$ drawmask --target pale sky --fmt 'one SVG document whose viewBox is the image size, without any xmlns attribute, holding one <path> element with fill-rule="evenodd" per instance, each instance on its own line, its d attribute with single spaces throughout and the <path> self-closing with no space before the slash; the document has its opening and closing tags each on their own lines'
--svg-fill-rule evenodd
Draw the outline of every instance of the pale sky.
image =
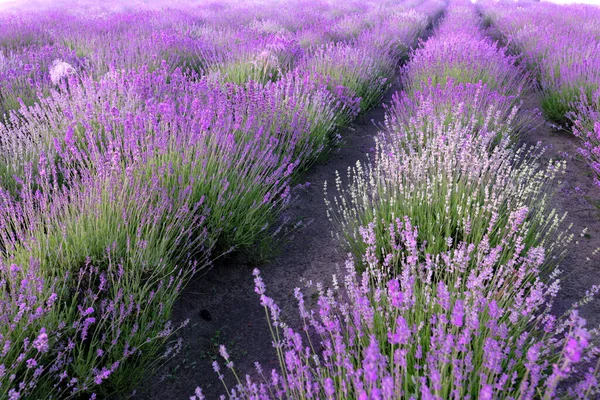
<svg viewBox="0 0 600 400">
<path fill-rule="evenodd" d="M 600 0 L 579 0 L 575 1 L 571 0 L 541 0 L 544 2 L 551 2 L 559 4 L 565 4 L 578 3 L 596 5 L 600 5 Z"/>
<path fill-rule="evenodd" d="M 46 7 L 50 6 L 60 1 L 52 0 L 0 0 L 0 10 L 10 10 L 15 8 L 19 6 L 30 6 L 27 8 Z M 551 2 L 559 4 L 566 4 L 579 3 L 596 5 L 600 5 L 600 0 L 540 0 L 546 2 Z M 60 0 L 61 5 L 69 5 L 69 0 Z M 101 4 L 106 4 L 106 0 L 94 0 Z M 93 1 L 88 1 L 87 4 L 93 4 Z M 76 0 L 72 1 L 76 4 Z"/>
</svg>

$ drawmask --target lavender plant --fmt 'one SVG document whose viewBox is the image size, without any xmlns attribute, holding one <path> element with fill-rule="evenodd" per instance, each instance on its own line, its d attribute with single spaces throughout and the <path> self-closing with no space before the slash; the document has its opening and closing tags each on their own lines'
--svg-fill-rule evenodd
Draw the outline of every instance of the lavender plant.
<svg viewBox="0 0 600 400">
<path fill-rule="evenodd" d="M 358 36 L 357 41 L 359 46 L 369 46 L 377 48 L 383 54 L 390 54 L 394 60 L 406 60 L 410 49 L 416 46 L 418 38 L 421 37 L 425 30 L 429 25 L 431 20 L 426 14 L 420 13 L 412 9 L 408 10 L 396 11 L 386 9 L 386 15 L 385 20 L 377 24 L 371 29 L 362 33 Z"/>
<path fill-rule="evenodd" d="M 159 179 L 144 180 L 141 169 L 120 170 L 117 159 L 86 178 L 85 174 L 62 175 L 72 180 L 62 188 L 57 181 L 57 170 L 41 160 L 37 176 L 27 175 L 16 200 L 3 191 L 0 211 L 2 218 L 2 289 L 0 293 L 7 323 L 2 325 L 1 336 L 5 353 L 2 364 L 7 373 L 2 375 L 1 390 L 12 398 L 31 396 L 57 396 L 67 398 L 95 392 L 104 395 L 131 389 L 135 383 L 130 377 L 142 377 L 157 362 L 173 330 L 169 322 L 171 309 L 184 283 L 196 267 L 201 268 L 207 262 L 212 243 L 203 225 L 204 218 L 197 212 L 201 204 L 189 209 L 189 188 L 173 199 Z M 51 342 L 36 352 L 32 336 L 45 333 Z M 199 265 L 184 270 L 176 267 L 176 262 L 187 263 L 191 254 L 196 255 Z"/>
<path fill-rule="evenodd" d="M 525 248 L 547 246 L 548 252 L 559 258 L 571 236 L 557 230 L 565 215 L 560 215 L 549 207 L 550 196 L 566 166 L 552 160 L 546 168 L 540 165 L 540 149 L 513 149 L 514 130 L 524 126 L 528 119 L 514 105 L 525 84 L 524 76 L 512 59 L 478 33 L 473 6 L 457 4 L 448 8 L 446 19 L 438 30 L 438 35 L 416 51 L 405 71 L 410 86 L 407 92 L 395 96 L 386 113 L 386 130 L 379 135 L 373 161 L 348 170 L 347 184 L 343 185 L 339 174 L 335 184 L 337 192 L 332 201 L 327 198 L 328 215 L 339 227 L 340 237 L 358 259 L 366 250 L 359 231 L 371 221 L 376 224 L 378 256 L 391 251 L 393 244 L 388 241 L 386 233 L 398 216 L 406 215 L 419 227 L 422 235 L 419 240 L 426 251 L 435 254 L 444 250 L 448 243 L 458 244 L 464 241 L 476 245 L 489 233 L 493 243 L 514 243 L 512 220 L 526 220 Z M 458 61 L 447 53 L 471 60 L 459 68 L 465 73 L 456 80 L 451 73 Z M 495 76 L 490 85 L 483 83 L 479 72 L 489 73 Z M 434 85 L 428 69 L 448 83 Z M 482 92 L 488 101 L 498 100 L 493 104 L 479 104 L 478 94 Z M 511 244 L 504 247 L 508 259 L 518 247 Z M 460 47 L 448 45 L 459 37 L 465 40 Z M 491 67 L 492 62 L 506 68 Z"/>
<path fill-rule="evenodd" d="M 356 47 L 345 44 L 330 44 L 317 49 L 302 67 L 306 69 L 314 79 L 325 78 L 332 93 L 340 93 L 340 101 L 347 103 L 346 97 L 360 97 L 360 111 L 363 112 L 371 108 L 381 100 L 385 91 L 391 83 L 396 62 L 390 55 L 381 54 L 366 46 L 362 47 Z M 343 117 L 343 124 L 349 122 L 352 115 Z"/>
<path fill-rule="evenodd" d="M 488 19 L 506 39 L 515 52 L 522 54 L 525 62 L 535 73 L 544 95 L 542 105 L 545 116 L 552 121 L 563 124 L 567 121 L 567 114 L 575 110 L 582 90 L 589 99 L 600 83 L 596 66 L 600 59 L 597 41 L 597 33 L 593 22 L 600 16 L 595 8 L 586 6 L 572 7 L 563 7 L 555 5 L 544 7 L 532 4 L 518 9 L 504 4 L 486 4 L 481 8 Z"/>
<path fill-rule="evenodd" d="M 391 251 L 394 245 L 386 234 L 399 216 L 407 215 L 420 230 L 419 243 L 428 253 L 437 254 L 462 242 L 478 245 L 486 236 L 494 246 L 503 243 L 503 259 L 512 257 L 515 251 L 520 252 L 522 244 L 526 249 L 543 246 L 552 256 L 547 261 L 555 264 L 554 256 L 560 258 L 572 237 L 558 229 L 565 216 L 552 209 L 549 203 L 553 189 L 564 171 L 565 164 L 553 160 L 545 167 L 541 166 L 539 148 L 525 148 L 515 151 L 510 148 L 507 138 L 490 151 L 490 145 L 498 136 L 497 132 L 478 131 L 458 121 L 447 124 L 444 116 L 432 117 L 422 110 L 429 106 L 425 103 L 417 113 L 428 118 L 417 122 L 401 134 L 380 135 L 373 162 L 365 165 L 359 163 L 348 171 L 347 185 L 342 184 L 340 175 L 336 180 L 337 194 L 330 200 L 326 200 L 329 216 L 340 229 L 342 240 L 357 258 L 364 254 L 365 245 L 359 230 L 372 221 L 376 226 L 378 256 Z M 514 237 L 516 223 L 522 223 L 523 238 Z"/>
<path fill-rule="evenodd" d="M 594 124 L 593 128 L 589 130 L 579 123 L 576 123 L 573 129 L 575 135 L 583 140 L 583 146 L 578 149 L 579 152 L 588 163 L 594 175 L 594 181 L 597 186 L 600 186 L 600 121 Z"/>
<path fill-rule="evenodd" d="M 367 270 L 359 272 L 351 260 L 347 262 L 341 281 L 334 275 L 332 288 L 318 287 L 317 307 L 309 308 L 300 289 L 294 290 L 305 335 L 284 323 L 279 307 L 268 295 L 259 271 L 255 270 L 255 287 L 273 335 L 273 347 L 279 361 L 279 370 L 265 371 L 257 363 L 255 373 L 238 380 L 234 388 L 224 387 L 233 399 L 310 398 L 342 399 L 349 398 L 422 398 L 426 399 L 476 397 L 481 399 L 504 398 L 553 398 L 565 394 L 580 398 L 589 398 L 597 393 L 597 368 L 584 373 L 584 379 L 567 393 L 559 389 L 560 382 L 578 373 L 587 362 L 597 362 L 597 329 L 588 330 L 578 312 L 578 307 L 592 298 L 599 288 L 593 287 L 583 300 L 561 317 L 549 312 L 560 287 L 556 272 L 546 281 L 540 278 L 540 271 L 546 254 L 543 248 L 530 248 L 523 256 L 516 254 L 508 260 L 501 261 L 502 246 L 492 246 L 487 240 L 478 245 L 460 243 L 457 252 L 427 253 L 418 243 L 418 228 L 406 217 L 397 220 L 387 233 L 396 246 L 379 261 L 373 223 L 361 230 L 366 247 L 363 259 Z M 234 363 L 223 345 L 220 352 L 228 369 L 234 371 Z M 214 369 L 224 383 L 219 363 L 215 362 Z M 204 399 L 199 387 L 192 399 Z M 469 260 L 476 260 L 475 268 L 469 265 Z"/>
<path fill-rule="evenodd" d="M 427 85 L 421 90 L 417 90 L 412 93 L 398 92 L 393 95 L 391 102 L 387 105 L 384 126 L 387 133 L 402 137 L 418 131 L 420 124 L 427 123 L 432 123 L 431 119 L 432 115 L 437 123 L 441 122 L 446 126 L 454 122 L 458 122 L 467 127 L 475 134 L 480 131 L 487 133 L 496 132 L 498 142 L 510 137 L 514 141 L 534 123 L 536 114 L 520 111 L 518 105 L 514 105 L 515 99 L 492 90 L 482 83 L 456 83 L 449 77 L 445 85 Z"/>
<path fill-rule="evenodd" d="M 160 168 L 169 168 L 173 173 L 160 177 L 175 196 L 187 187 L 181 182 L 192 182 L 190 205 L 206 200 L 206 207 L 211 209 L 209 225 L 221 239 L 222 247 L 251 245 L 266 227 L 286 196 L 286 188 L 298 169 L 304 168 L 328 146 L 333 134 L 336 108 L 334 97 L 321 85 L 297 74 L 271 85 L 249 84 L 243 88 L 232 86 L 224 91 L 218 84 L 205 80 L 192 85 L 186 82 L 186 76 L 162 70 L 149 74 L 139 72 L 107 78 L 99 82 L 88 81 L 67 93 L 55 91 L 52 97 L 33 107 L 22 109 L 23 118 L 16 116 L 3 129 L 8 139 L 2 152 L 6 187 L 17 185 L 14 177 L 22 179 L 24 169 L 32 162 L 35 167 L 41 154 L 53 164 L 94 171 L 98 170 L 116 154 L 120 167 L 129 168 L 143 162 L 149 169 L 146 179 L 151 179 Z M 161 100 L 158 104 L 146 103 L 150 96 Z M 139 119 L 134 113 L 144 111 L 146 119 Z M 176 102 L 173 96 L 176 92 L 179 97 Z M 166 76 L 171 77 L 168 86 Z"/>
<path fill-rule="evenodd" d="M 523 93 L 528 87 L 526 75 L 519 71 L 515 64 L 517 59 L 506 54 L 505 50 L 499 48 L 477 32 L 471 32 L 474 17 L 468 12 L 457 21 L 449 20 L 442 24 L 440 30 L 447 26 L 462 26 L 462 31 L 451 31 L 446 33 L 442 30 L 434 40 L 430 40 L 420 49 L 414 55 L 404 68 L 403 79 L 408 91 L 418 90 L 429 84 L 435 86 L 439 84 L 444 85 L 450 80 L 457 83 L 485 84 L 489 89 L 511 97 L 515 99 Z"/>
<path fill-rule="evenodd" d="M 173 302 L 186 278 L 186 274 L 166 267 L 156 269 L 158 273 L 131 291 L 131 278 L 126 271 L 127 266 L 113 260 L 101 268 L 94 266 L 87 260 L 80 270 L 59 278 L 47 278 L 39 262 L 32 260 L 25 266 L 1 264 L 0 281 L 4 284 L 0 296 L 0 308 L 2 315 L 0 329 L 0 343 L 2 347 L 0 367 L 0 394 L 7 399 L 36 398 L 77 398 L 87 393 L 92 397 L 109 395 L 115 391 L 131 388 L 135 381 L 144 377 L 150 369 L 176 354 L 181 344 L 173 341 L 173 335 L 179 328 L 168 321 Z"/>
</svg>

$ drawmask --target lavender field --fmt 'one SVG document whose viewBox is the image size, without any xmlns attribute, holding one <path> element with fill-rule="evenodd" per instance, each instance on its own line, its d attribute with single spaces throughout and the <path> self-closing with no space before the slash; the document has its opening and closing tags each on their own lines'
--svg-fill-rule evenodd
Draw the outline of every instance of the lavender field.
<svg viewBox="0 0 600 400">
<path fill-rule="evenodd" d="M 520 1 L 416 0 L 200 0 L 175 2 L 81 2 L 0 8 L 0 399 L 424 399 L 600 399 L 600 7 Z"/>
</svg>

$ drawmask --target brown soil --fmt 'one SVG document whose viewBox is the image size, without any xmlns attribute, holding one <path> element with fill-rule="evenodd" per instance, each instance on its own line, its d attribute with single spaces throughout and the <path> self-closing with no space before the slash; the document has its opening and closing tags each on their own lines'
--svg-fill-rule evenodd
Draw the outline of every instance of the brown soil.
<svg viewBox="0 0 600 400">
<path fill-rule="evenodd" d="M 565 227 L 571 225 L 575 238 L 569 247 L 567 256 L 558 266 L 563 271 L 561 286 L 554 313 L 563 313 L 575 302 L 579 300 L 591 286 L 600 284 L 600 254 L 593 254 L 600 246 L 600 190 L 594 183 L 590 168 L 578 154 L 577 149 L 580 144 L 579 140 L 569 132 L 557 129 L 545 120 L 540 120 L 538 125 L 521 139 L 524 144 L 534 144 L 540 141 L 546 150 L 544 159 L 567 160 L 567 169 L 562 184 L 555 196 L 553 205 L 556 209 L 567 213 Z M 600 299 L 596 299 L 582 309 L 582 314 L 588 321 L 588 327 L 597 327 L 600 323 Z M 524 110 L 541 109 L 541 97 L 540 93 L 534 93 L 526 98 L 523 106 Z M 586 227 L 586 234 L 581 234 Z"/>
</svg>

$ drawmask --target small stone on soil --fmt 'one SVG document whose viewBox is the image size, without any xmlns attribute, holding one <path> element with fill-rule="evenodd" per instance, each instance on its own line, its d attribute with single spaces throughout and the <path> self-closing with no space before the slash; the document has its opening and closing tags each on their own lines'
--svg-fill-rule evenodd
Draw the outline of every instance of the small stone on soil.
<svg viewBox="0 0 600 400">
<path fill-rule="evenodd" d="M 211 321 L 212 320 L 212 316 L 210 312 L 208 310 L 204 309 L 200 311 L 200 317 L 205 320 L 207 321 Z"/>
</svg>

